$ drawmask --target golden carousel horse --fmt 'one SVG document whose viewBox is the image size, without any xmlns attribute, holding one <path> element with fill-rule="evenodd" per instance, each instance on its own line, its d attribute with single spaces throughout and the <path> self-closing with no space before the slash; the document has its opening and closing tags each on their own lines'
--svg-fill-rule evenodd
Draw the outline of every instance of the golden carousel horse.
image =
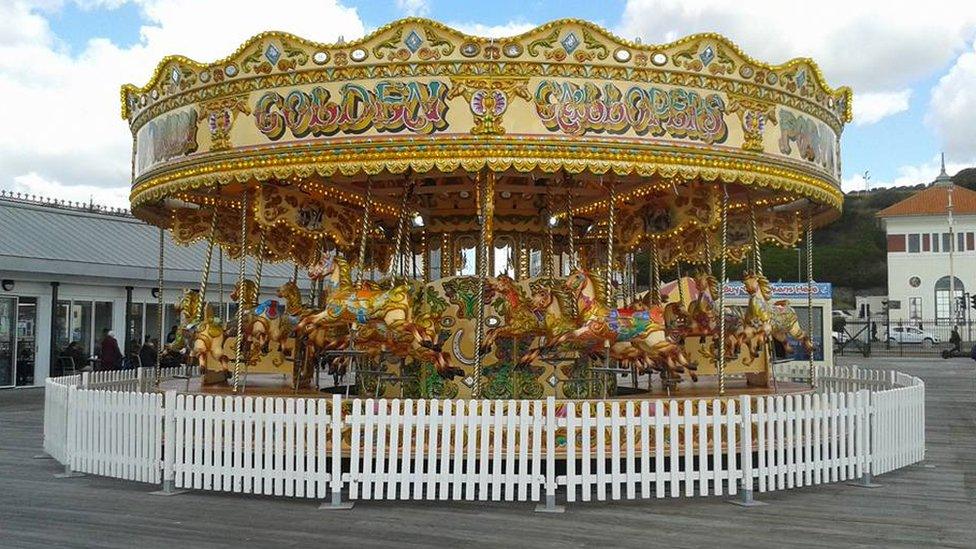
<svg viewBox="0 0 976 549">
<path fill-rule="evenodd" d="M 294 361 L 293 370 L 293 387 L 298 388 L 306 387 L 311 383 L 315 358 L 322 352 L 329 350 L 342 349 L 348 344 L 348 333 L 343 327 L 333 326 L 313 326 L 303 334 L 305 349 L 301 363 L 293 354 Z M 297 322 L 289 322 L 298 338 L 300 332 L 297 327 L 305 317 L 318 311 L 303 306 L 301 293 L 295 281 L 290 281 L 278 288 L 277 295 L 286 301 L 286 314 Z M 321 276 L 311 269 L 309 274 L 313 276 Z M 283 334 L 287 337 L 287 333 L 282 329 Z"/>
<path fill-rule="evenodd" d="M 200 372 L 203 376 L 203 384 L 221 383 L 230 377 L 230 372 L 228 367 L 229 359 L 224 351 L 225 332 L 219 320 L 214 318 L 213 311 L 209 304 L 202 305 L 199 291 L 194 289 L 188 289 L 183 291 L 183 297 L 176 307 L 181 314 L 182 318 L 180 333 L 184 341 L 189 341 L 189 360 L 196 363 Z M 220 371 L 211 371 L 207 368 L 208 360 L 220 366 Z M 201 305 L 203 308 L 203 319 L 198 322 Z"/>
<path fill-rule="evenodd" d="M 435 340 L 436 334 L 433 320 L 415 314 L 415 304 L 412 297 L 418 293 L 409 283 L 392 281 L 387 289 L 380 289 L 383 285 L 370 284 L 357 286 L 352 283 L 350 266 L 346 260 L 336 255 L 329 255 L 323 258 L 322 272 L 334 289 L 325 298 L 322 310 L 305 315 L 298 324 L 297 332 L 303 336 L 320 327 L 353 326 L 357 328 L 356 343 L 372 347 L 384 347 L 402 357 L 410 356 L 422 360 L 432 361 L 441 376 L 449 378 L 463 374 L 459 369 L 451 367 L 445 354 L 441 352 Z"/>
<path fill-rule="evenodd" d="M 815 346 L 809 334 L 802 329 L 795 311 L 789 304 L 789 300 L 780 300 L 775 302 L 770 306 L 771 324 L 771 335 L 773 339 L 781 344 L 786 355 L 793 355 L 792 345 L 788 342 L 788 337 L 792 337 L 800 343 L 809 356 L 814 352 Z"/>
<path fill-rule="evenodd" d="M 608 343 L 611 357 L 623 361 L 636 362 L 646 369 L 652 368 L 667 372 L 669 379 L 680 380 L 680 374 L 688 370 L 693 379 L 695 366 L 689 363 L 682 349 L 673 336 L 666 331 L 663 306 L 655 305 L 645 310 L 608 308 L 596 299 L 597 288 L 593 278 L 585 271 L 580 270 L 570 275 L 566 280 L 565 285 L 575 297 L 578 314 L 576 329 L 565 333 L 547 342 L 546 349 L 554 349 L 563 344 L 570 343 L 586 349 L 591 354 L 599 353 Z M 676 332 L 682 327 L 676 326 Z"/>
</svg>

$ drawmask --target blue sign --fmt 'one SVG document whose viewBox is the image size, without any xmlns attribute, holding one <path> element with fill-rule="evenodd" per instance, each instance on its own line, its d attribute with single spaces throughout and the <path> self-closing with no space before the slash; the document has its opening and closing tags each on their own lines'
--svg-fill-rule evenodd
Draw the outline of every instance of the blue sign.
<svg viewBox="0 0 976 549">
<path fill-rule="evenodd" d="M 797 282 L 771 282 L 772 292 L 772 299 L 807 299 L 808 288 L 812 288 L 813 299 L 830 299 L 832 296 L 832 283 L 814 283 L 809 287 L 807 283 Z M 724 293 L 726 297 L 735 298 L 747 298 L 749 294 L 746 290 L 742 282 L 729 282 L 724 285 Z"/>
</svg>

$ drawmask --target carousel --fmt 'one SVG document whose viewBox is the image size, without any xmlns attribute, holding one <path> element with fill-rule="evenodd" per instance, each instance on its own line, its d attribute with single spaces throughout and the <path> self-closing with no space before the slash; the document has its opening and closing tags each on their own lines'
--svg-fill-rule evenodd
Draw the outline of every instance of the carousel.
<svg viewBox="0 0 976 549">
<path fill-rule="evenodd" d="M 663 46 L 629 42 L 585 21 L 559 20 L 514 37 L 494 39 L 471 36 L 426 19 L 403 19 L 356 41 L 321 44 L 281 32 L 260 33 L 223 60 L 204 64 L 179 56 L 164 58 L 145 87 L 122 87 L 122 112 L 133 134 L 131 202 L 133 213 L 182 244 L 205 240 L 209 247 L 199 286 L 182 290 L 180 338 L 168 350 L 188 366 L 187 392 L 287 394 L 443 399 L 650 399 L 675 395 L 707 398 L 810 391 L 816 381 L 811 357 L 809 384 L 776 383 L 770 371 L 782 352 L 801 345 L 812 358 L 813 344 L 789 302 L 773 301 L 763 272 L 762 245 L 806 246 L 807 272 L 812 273 L 812 230 L 837 218 L 841 208 L 839 136 L 851 115 L 851 91 L 827 86 L 816 65 L 804 58 L 773 66 L 751 58 L 723 36 L 700 33 Z M 239 275 L 229 295 L 238 306 L 228 319 L 215 312 L 211 266 L 216 255 L 237 261 Z M 294 278 L 271 295 L 260 294 L 263 264 L 293 263 Z M 750 295 L 746 307 L 726 304 L 723 283 L 740 279 Z M 160 246 L 160 288 L 167 287 Z"/>
</svg>

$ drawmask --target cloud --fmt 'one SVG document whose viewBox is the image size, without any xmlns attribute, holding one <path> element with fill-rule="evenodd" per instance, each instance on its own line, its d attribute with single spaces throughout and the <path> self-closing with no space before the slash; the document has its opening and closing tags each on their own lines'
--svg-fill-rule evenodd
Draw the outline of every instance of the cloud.
<svg viewBox="0 0 976 549">
<path fill-rule="evenodd" d="M 863 174 L 852 174 L 842 180 L 842 188 L 843 192 L 862 191 L 868 188 L 872 189 L 886 187 L 914 186 L 920 184 L 930 184 L 941 171 L 941 160 L 939 155 L 935 155 L 927 161 L 919 164 L 902 165 L 897 168 L 894 177 L 887 179 L 877 180 L 872 177 L 868 179 L 866 186 Z M 954 161 L 947 157 L 946 170 L 949 175 L 953 175 L 965 168 L 972 166 L 964 162 Z"/>
<path fill-rule="evenodd" d="M 290 4 L 290 9 L 259 10 L 265 3 L 254 1 L 132 0 L 140 6 L 146 24 L 141 27 L 139 43 L 123 48 L 101 37 L 91 40 L 72 55 L 50 28 L 46 17 L 64 4 L 58 1 L 0 0 L 0 97 L 0 117 L 7 129 L 0 133 L 0 188 L 25 185 L 86 199 L 92 186 L 117 189 L 128 184 L 130 176 L 131 133 L 119 114 L 119 87 L 124 83 L 145 84 L 162 57 L 176 52 L 204 62 L 224 57 L 250 37 L 269 28 L 283 30 L 323 42 L 333 41 L 342 33 L 347 39 L 363 35 L 365 28 L 357 12 L 332 0 L 298 0 Z M 109 6 L 124 0 L 87 0 L 87 7 Z"/>
<path fill-rule="evenodd" d="M 427 16 L 430 12 L 430 5 L 428 0 L 396 0 L 397 9 L 406 15 L 411 16 Z"/>
<path fill-rule="evenodd" d="M 908 110 L 912 92 L 911 88 L 895 92 L 879 92 L 858 94 L 853 104 L 855 125 L 868 125 L 873 124 L 889 116 Z"/>
<path fill-rule="evenodd" d="M 881 0 L 823 0 L 816 2 L 784 2 L 779 0 L 628 0 L 618 30 L 625 38 L 641 37 L 645 42 L 660 43 L 698 32 L 720 32 L 739 44 L 747 54 L 768 62 L 779 63 L 794 57 L 812 57 L 818 64 L 832 86 L 849 85 L 855 89 L 855 106 L 864 94 L 900 94 L 919 80 L 930 76 L 949 63 L 963 50 L 976 28 L 976 9 L 971 2 L 947 3 L 933 2 L 922 8 L 916 3 Z M 885 111 L 875 107 L 866 111 L 875 114 Z"/>
<path fill-rule="evenodd" d="M 926 120 L 943 142 L 946 152 L 952 158 L 976 162 L 976 40 L 971 49 L 959 57 L 950 69 L 933 88 Z"/>
<path fill-rule="evenodd" d="M 66 185 L 56 181 L 47 180 L 33 171 L 26 174 L 14 177 L 10 189 L 15 192 L 41 197 L 85 203 L 93 202 L 94 204 L 127 209 L 129 205 L 128 198 L 128 187 L 102 187 L 82 184 Z"/>
<path fill-rule="evenodd" d="M 523 33 L 536 27 L 536 24 L 523 21 L 516 20 L 500 25 L 487 25 L 471 22 L 456 22 L 448 23 L 449 26 L 470 35 L 494 38 L 499 38 L 515 36 Z"/>
</svg>

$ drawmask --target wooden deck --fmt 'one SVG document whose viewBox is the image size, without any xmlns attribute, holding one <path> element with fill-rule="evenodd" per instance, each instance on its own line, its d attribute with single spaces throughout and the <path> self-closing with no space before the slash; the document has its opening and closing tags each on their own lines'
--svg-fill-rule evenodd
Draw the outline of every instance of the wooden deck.
<svg viewBox="0 0 976 549">
<path fill-rule="evenodd" d="M 51 460 L 32 459 L 41 449 L 43 395 L 40 390 L 0 391 L 0 547 L 155 547 L 290 546 L 327 545 L 367 547 L 416 546 L 583 546 L 764 547 L 933 546 L 972 547 L 976 532 L 976 364 L 972 360 L 859 360 L 852 363 L 870 367 L 894 368 L 923 378 L 927 384 L 928 461 L 875 479 L 884 485 L 875 491 L 835 484 L 762 495 L 769 506 L 747 509 L 725 504 L 721 498 L 571 504 L 564 515 L 535 515 L 530 504 L 405 502 L 359 502 L 353 511 L 333 512 L 319 511 L 315 502 L 209 493 L 190 493 L 170 498 L 150 496 L 153 486 L 97 477 L 58 480 L 52 477 L 62 468 Z"/>
</svg>

